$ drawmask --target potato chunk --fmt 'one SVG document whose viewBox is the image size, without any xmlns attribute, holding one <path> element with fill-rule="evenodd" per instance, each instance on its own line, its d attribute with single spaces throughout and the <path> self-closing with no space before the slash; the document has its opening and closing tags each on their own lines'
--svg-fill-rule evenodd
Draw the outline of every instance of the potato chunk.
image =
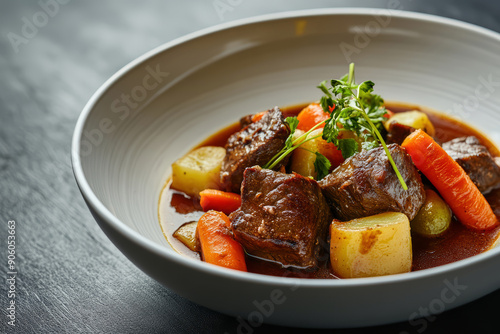
<svg viewBox="0 0 500 334">
<path fill-rule="evenodd" d="M 194 150 L 178 160 L 172 166 L 172 188 L 182 191 L 187 194 L 192 196 L 199 197 L 199 192 L 205 189 L 219 189 L 220 172 L 222 161 L 225 155 L 225 149 L 221 147 L 209 146 L 205 146 Z"/>
<path fill-rule="evenodd" d="M 309 150 L 314 152 L 317 151 L 317 146 L 314 139 L 304 144 L 293 152 L 291 162 L 291 170 L 303 176 L 308 177 L 316 177 L 316 171 L 315 173 L 314 163 L 316 158 L 315 154 L 308 151 Z M 294 134 L 294 141 L 305 132 L 301 130 L 296 130 Z"/>
<path fill-rule="evenodd" d="M 198 221 L 190 222 L 181 225 L 173 234 L 173 236 L 184 244 L 188 248 L 193 251 L 199 251 L 199 244 L 196 232 Z"/>
<path fill-rule="evenodd" d="M 295 172 L 306 177 L 312 177 L 316 179 L 317 173 L 314 166 L 316 160 L 316 156 L 314 152 L 319 152 L 328 159 L 334 168 L 341 164 L 344 160 L 340 151 L 338 151 L 334 144 L 328 142 L 321 137 L 319 137 L 306 142 L 293 151 L 291 162 L 291 171 Z M 316 129 L 309 134 L 307 138 L 311 138 L 322 134 L 323 129 Z M 304 131 L 300 130 L 296 130 L 294 134 L 294 140 L 304 134 Z M 300 143 L 295 144 L 299 145 Z"/>
<path fill-rule="evenodd" d="M 389 127 L 392 122 L 396 122 L 400 124 L 412 127 L 416 129 L 421 129 L 431 136 L 435 136 L 435 129 L 432 123 L 429 119 L 427 115 L 423 112 L 414 110 L 415 111 L 411 111 L 396 113 L 392 116 L 390 118 L 385 124 L 386 129 L 389 130 Z"/>
<path fill-rule="evenodd" d="M 330 260 L 335 274 L 342 278 L 352 278 L 388 275 L 409 272 L 412 265 L 412 249 L 409 220 L 405 214 L 394 212 L 388 212 L 372 216 L 356 219 L 347 222 L 333 221 L 331 225 Z"/>
</svg>

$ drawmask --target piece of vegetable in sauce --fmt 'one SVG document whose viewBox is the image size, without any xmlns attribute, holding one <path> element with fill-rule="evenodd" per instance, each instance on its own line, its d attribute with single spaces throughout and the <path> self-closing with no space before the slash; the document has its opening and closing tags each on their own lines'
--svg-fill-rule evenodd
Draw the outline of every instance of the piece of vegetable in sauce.
<svg viewBox="0 0 500 334">
<path fill-rule="evenodd" d="M 195 222 L 189 222 L 182 225 L 173 233 L 173 236 L 181 242 L 192 251 L 196 252 L 200 250 L 199 245 L 198 239 L 196 235 L 196 231 L 198 222 L 194 221 Z"/>
<path fill-rule="evenodd" d="M 177 160 L 172 166 L 172 188 L 179 190 L 191 196 L 199 197 L 199 193 L 205 189 L 218 189 L 219 185 L 220 173 L 221 165 L 225 155 L 225 150 L 223 147 L 209 146 L 204 146 L 190 152 L 183 157 Z"/>
<path fill-rule="evenodd" d="M 440 236 L 446 232 L 450 225 L 452 217 L 452 213 L 450 208 L 436 192 L 430 189 L 426 189 L 426 201 L 415 218 L 410 223 L 412 232 L 414 232 L 422 236 L 432 238 Z"/>
<path fill-rule="evenodd" d="M 268 111 L 262 111 L 257 113 L 252 116 L 251 121 L 254 123 L 260 120 L 267 112 Z"/>
<path fill-rule="evenodd" d="M 317 103 L 312 103 L 306 107 L 298 114 L 297 118 L 299 122 L 297 129 L 304 131 L 308 131 L 317 124 L 323 122 L 318 128 L 323 128 L 325 124 L 324 123 L 330 116 L 330 114 L 324 111 L 322 107 Z"/>
<path fill-rule="evenodd" d="M 243 271 L 247 271 L 244 251 L 242 247 L 232 236 L 230 232 L 230 222 L 228 217 L 222 212 L 212 210 L 205 213 L 199 220 L 197 230 L 201 248 L 202 259 L 206 262 L 227 268 Z"/>
<path fill-rule="evenodd" d="M 331 167 L 335 168 L 344 161 L 342 154 L 332 143 L 328 143 L 321 137 L 322 129 L 318 129 L 311 132 L 307 137 L 318 137 L 314 139 L 306 142 L 293 152 L 290 169 L 295 172 L 303 176 L 307 177 L 311 176 L 316 179 L 318 174 L 315 165 L 317 157 L 315 153 L 316 152 L 320 153 L 329 160 Z M 295 139 L 300 137 L 305 132 L 300 130 L 296 130 L 294 135 Z"/>
<path fill-rule="evenodd" d="M 435 136 L 435 129 L 432 123 L 424 112 L 413 110 L 414 111 L 409 111 L 398 113 L 393 114 L 389 119 L 384 125 L 389 132 L 390 124 L 396 122 L 400 124 L 412 127 L 416 129 L 420 129 L 424 131 L 431 136 Z"/>
<path fill-rule="evenodd" d="M 214 189 L 206 189 L 200 192 L 200 204 L 204 211 L 214 210 L 223 212 L 228 215 L 233 212 L 237 210 L 241 205 L 241 195 L 237 194 Z"/>
<path fill-rule="evenodd" d="M 412 263 L 412 247 L 409 220 L 405 214 L 397 212 L 388 212 L 372 216 L 356 219 L 347 222 L 333 221 L 331 225 L 330 260 L 334 274 L 342 278 L 355 278 L 387 275 L 410 272 Z"/>
<path fill-rule="evenodd" d="M 485 230 L 490 229 L 498 225 L 499 223 L 489 204 L 476 186 L 460 165 L 438 144 L 424 131 L 419 129 L 410 134 L 404 141 L 402 145 L 410 155 L 416 167 L 425 175 L 438 191 L 457 217 L 460 222 L 466 226 L 478 230 Z"/>
</svg>

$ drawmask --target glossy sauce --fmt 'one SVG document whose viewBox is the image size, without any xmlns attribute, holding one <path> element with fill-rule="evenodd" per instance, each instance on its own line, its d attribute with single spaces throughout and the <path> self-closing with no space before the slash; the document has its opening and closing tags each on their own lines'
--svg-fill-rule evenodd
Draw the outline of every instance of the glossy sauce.
<svg viewBox="0 0 500 334">
<path fill-rule="evenodd" d="M 413 257 L 413 271 L 434 267 L 464 259 L 483 252 L 489 249 L 496 243 L 500 227 L 485 232 L 475 231 L 466 228 L 453 217 L 450 228 L 443 236 L 433 239 L 425 238 L 412 234 Z M 199 254 L 191 251 L 172 236 L 175 230 L 184 223 L 198 220 L 203 213 L 198 201 L 170 188 L 170 181 L 168 181 L 162 193 L 159 203 L 159 217 L 161 226 L 165 236 L 174 249 L 180 253 L 190 257 L 199 258 Z M 493 156 L 500 156 L 499 150 L 493 145 L 489 139 L 473 128 L 457 120 L 423 107 L 394 102 L 385 104 L 387 108 L 394 112 L 401 112 L 409 110 L 420 110 L 427 113 L 436 130 L 436 139 L 442 143 L 458 137 L 474 135 L 487 147 Z M 249 272 L 278 276 L 309 278 L 337 278 L 331 270 L 328 259 L 328 249 L 323 254 L 324 260 L 318 270 L 309 271 L 283 267 L 278 263 L 263 260 L 247 255 L 247 267 Z M 240 129 L 238 122 L 214 134 L 201 143 L 196 147 L 207 146 L 224 146 L 229 136 Z M 496 216 L 500 219 L 500 189 L 495 189 L 485 196 L 492 208 Z M 307 104 L 282 109 L 285 117 L 296 115 Z"/>
</svg>

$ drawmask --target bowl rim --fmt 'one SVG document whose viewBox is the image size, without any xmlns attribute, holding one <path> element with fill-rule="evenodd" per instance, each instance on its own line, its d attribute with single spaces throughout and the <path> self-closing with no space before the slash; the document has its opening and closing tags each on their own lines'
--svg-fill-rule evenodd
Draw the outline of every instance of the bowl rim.
<svg viewBox="0 0 500 334">
<path fill-rule="evenodd" d="M 487 36 L 500 43 L 500 34 L 491 30 L 468 23 L 453 19 L 429 14 L 381 8 L 321 8 L 280 12 L 245 18 L 223 23 L 193 32 L 160 45 L 136 58 L 124 66 L 103 83 L 92 96 L 83 109 L 77 121 L 71 143 L 71 160 L 75 179 L 82 195 L 90 208 L 96 212 L 108 226 L 123 237 L 153 254 L 194 270 L 200 270 L 206 274 L 221 276 L 228 279 L 234 279 L 251 283 L 280 285 L 284 287 L 294 287 L 300 280 L 300 287 L 318 288 L 353 287 L 380 285 L 399 283 L 434 277 L 487 261 L 496 256 L 500 253 L 500 247 L 495 248 L 474 256 L 455 262 L 436 267 L 413 272 L 386 276 L 346 279 L 314 279 L 274 276 L 230 270 L 187 257 L 160 245 L 140 234 L 114 216 L 99 199 L 91 188 L 85 176 L 80 157 L 80 144 L 84 128 L 88 118 L 95 106 L 108 89 L 131 70 L 147 60 L 164 51 L 186 42 L 211 34 L 241 26 L 304 17 L 336 16 L 341 15 L 372 16 L 384 10 L 391 10 L 391 16 L 396 18 L 438 24 Z"/>
</svg>

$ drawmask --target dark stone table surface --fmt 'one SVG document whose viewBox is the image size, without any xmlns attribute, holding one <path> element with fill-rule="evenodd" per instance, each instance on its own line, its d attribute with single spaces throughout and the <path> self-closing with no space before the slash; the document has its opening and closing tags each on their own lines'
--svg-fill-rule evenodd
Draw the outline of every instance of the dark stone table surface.
<svg viewBox="0 0 500 334">
<path fill-rule="evenodd" d="M 0 5 L 0 288 L 0 333 L 238 333 L 238 320 L 196 305 L 172 292 L 147 276 L 126 259 L 102 232 L 87 209 L 74 180 L 69 159 L 72 133 L 77 119 L 86 102 L 102 83 L 120 68 L 145 52 L 172 39 L 203 28 L 241 18 L 281 11 L 328 7 L 386 7 L 388 1 L 333 1 L 323 0 L 301 1 L 228 0 L 164 1 L 72 1 L 66 0 L 4 1 Z M 257 333 L 499 333 L 498 318 L 500 289 L 493 293 L 467 305 L 426 319 L 418 324 L 407 322 L 366 329 L 326 330 L 307 330 L 263 325 L 250 331 Z M 500 1 L 401 0 L 402 9 L 445 16 L 473 23 L 500 32 Z M 16 237 L 15 327 L 9 325 L 9 301 L 8 233 L 13 230 Z"/>
</svg>

